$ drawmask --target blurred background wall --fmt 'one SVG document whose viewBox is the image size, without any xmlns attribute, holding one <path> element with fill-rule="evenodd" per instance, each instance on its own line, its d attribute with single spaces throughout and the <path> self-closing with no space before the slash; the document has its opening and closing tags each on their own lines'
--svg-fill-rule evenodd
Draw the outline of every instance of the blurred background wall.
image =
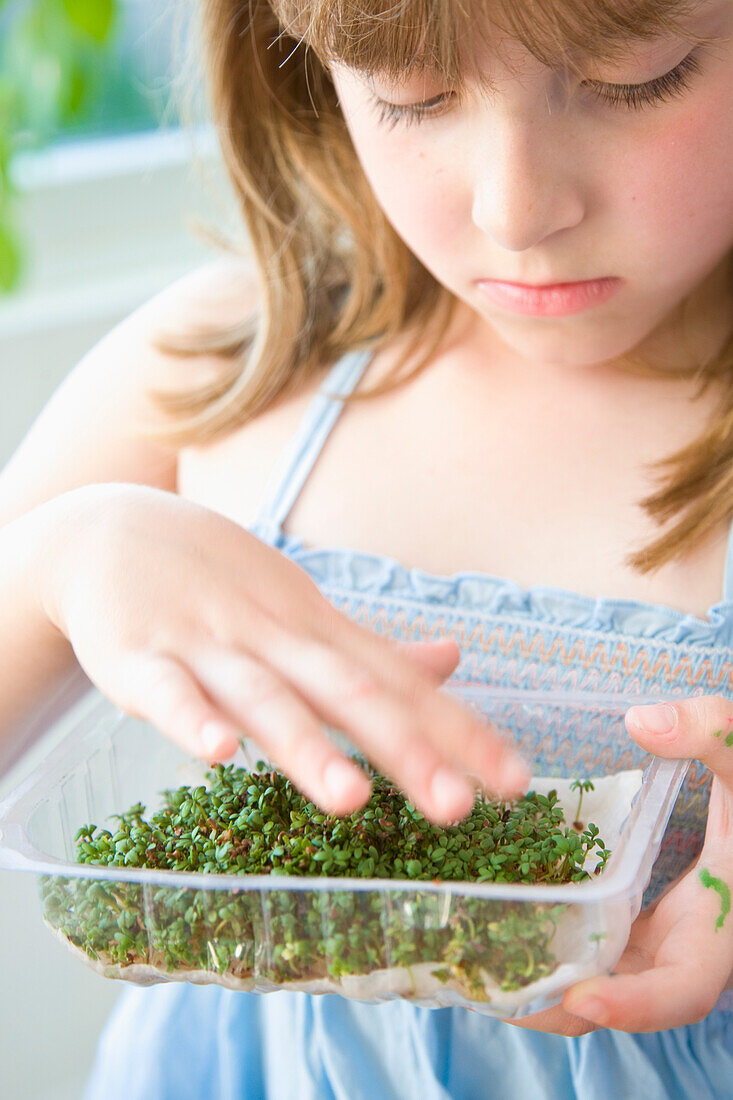
<svg viewBox="0 0 733 1100">
<path fill-rule="evenodd" d="M 0 292 L 0 465 L 1 469 L 50 395 L 82 355 L 119 320 L 168 283 L 217 254 L 192 229 L 199 220 L 227 233 L 237 225 L 233 206 L 200 100 L 190 128 L 182 130 L 175 99 L 178 95 L 191 0 L 0 0 L 0 146 L 15 124 L 16 147 L 7 156 L 13 188 L 5 187 L 0 208 L 0 273 L 14 288 Z M 6 1100 L 78 1100 L 102 1026 L 120 987 L 86 969 L 54 940 L 41 921 L 35 876 L 0 870 L 0 1098 Z M 0 780 L 1 799 L 65 733 L 63 721 Z M 79 44 L 79 56 L 56 56 L 64 41 L 59 20 L 74 16 L 72 48 Z M 12 91 L 20 78 L 34 103 L 18 126 L 21 106 Z M 15 255 L 1 249 L 10 234 Z M 47 114 L 34 116 L 45 97 Z"/>
</svg>

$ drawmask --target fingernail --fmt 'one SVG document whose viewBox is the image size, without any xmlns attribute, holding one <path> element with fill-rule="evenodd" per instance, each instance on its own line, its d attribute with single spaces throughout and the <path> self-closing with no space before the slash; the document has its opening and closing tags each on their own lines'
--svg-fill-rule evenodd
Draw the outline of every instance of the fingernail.
<svg viewBox="0 0 733 1100">
<path fill-rule="evenodd" d="M 665 734 L 671 732 L 677 724 L 677 713 L 674 707 L 666 704 L 658 704 L 649 706 L 634 706 L 628 711 L 626 716 L 629 721 L 639 729 L 646 732 L 657 734 Z"/>
<path fill-rule="evenodd" d="M 520 794 L 526 792 L 532 773 L 526 764 L 519 758 L 508 759 L 505 765 L 502 772 L 501 784 L 502 790 L 514 794 Z"/>
<path fill-rule="evenodd" d="M 608 1007 L 598 998 L 594 997 L 590 997 L 573 1004 L 568 1010 L 571 1014 L 575 1014 L 601 1025 L 605 1024 L 609 1017 Z"/>
<path fill-rule="evenodd" d="M 331 798 L 338 799 L 342 797 L 345 791 L 354 786 L 355 782 L 360 782 L 364 777 L 360 770 L 341 759 L 334 759 L 326 766 L 323 777 L 324 783 Z"/>
<path fill-rule="evenodd" d="M 439 768 L 433 776 L 431 787 L 432 798 L 442 815 L 455 817 L 470 799 L 472 804 L 476 795 L 469 781 L 447 768 Z"/>
<path fill-rule="evenodd" d="M 201 731 L 201 740 L 204 748 L 211 757 L 230 756 L 236 751 L 236 743 L 232 748 L 232 743 L 235 739 L 230 728 L 215 720 L 210 720 L 203 724 Z"/>
</svg>

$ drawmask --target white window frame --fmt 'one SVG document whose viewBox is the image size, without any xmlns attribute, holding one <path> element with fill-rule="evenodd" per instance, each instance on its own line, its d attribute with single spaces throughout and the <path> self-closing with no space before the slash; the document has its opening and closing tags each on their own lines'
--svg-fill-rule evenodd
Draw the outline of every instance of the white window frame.
<svg viewBox="0 0 733 1100">
<path fill-rule="evenodd" d="M 19 190 L 17 218 L 27 256 L 27 276 L 18 292 L 0 299 L 0 341 L 40 328 L 67 326 L 131 306 L 210 252 L 194 235 L 190 227 L 194 219 L 221 221 L 216 198 L 206 192 L 205 171 L 214 187 L 222 190 L 223 178 L 213 133 L 206 129 L 191 132 L 178 129 L 87 140 L 61 145 L 17 159 L 13 178 Z"/>
<path fill-rule="evenodd" d="M 194 233 L 197 222 L 241 241 L 244 236 L 211 127 L 194 130 L 171 129 L 63 144 L 17 159 L 13 177 L 19 192 L 16 209 L 27 258 L 27 277 L 17 292 L 0 297 L 0 466 L 4 465 L 51 393 L 83 354 L 120 320 L 169 283 L 217 255 L 215 248 Z"/>
</svg>

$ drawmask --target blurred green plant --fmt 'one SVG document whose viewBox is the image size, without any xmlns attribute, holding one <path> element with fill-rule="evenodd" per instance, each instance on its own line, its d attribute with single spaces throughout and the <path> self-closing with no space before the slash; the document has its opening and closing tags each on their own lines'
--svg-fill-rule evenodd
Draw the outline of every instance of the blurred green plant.
<svg viewBox="0 0 733 1100">
<path fill-rule="evenodd" d="M 7 292 L 17 287 L 23 272 L 23 245 L 14 221 L 16 193 L 11 177 L 11 163 L 18 151 L 46 144 L 61 130 L 82 116 L 99 85 L 103 59 L 113 39 L 119 16 L 120 0 L 0 0 L 0 292 Z"/>
</svg>

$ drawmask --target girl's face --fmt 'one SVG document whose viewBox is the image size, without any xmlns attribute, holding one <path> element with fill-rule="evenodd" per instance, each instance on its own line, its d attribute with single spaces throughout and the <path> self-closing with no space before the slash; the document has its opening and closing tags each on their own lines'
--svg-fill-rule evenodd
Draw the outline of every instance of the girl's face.
<svg viewBox="0 0 733 1100">
<path fill-rule="evenodd" d="M 495 92 L 489 95 L 470 80 L 460 100 L 431 76 L 418 75 L 397 86 L 334 64 L 331 73 L 355 149 L 377 199 L 397 233 L 435 278 L 481 317 L 508 347 L 532 362 L 573 366 L 605 362 L 639 347 L 654 332 L 650 345 L 664 349 L 665 361 L 691 350 L 712 355 L 731 329 L 728 259 L 733 241 L 733 0 L 701 3 L 685 24 L 698 34 L 723 38 L 711 46 L 696 46 L 684 38 L 667 36 L 628 44 L 628 60 L 603 67 L 589 63 L 583 80 L 549 71 L 516 42 L 504 42 L 483 61 Z M 611 298 L 562 315 L 522 315 L 489 299 L 480 280 L 542 285 L 608 278 L 619 280 Z M 663 322 L 694 290 L 690 344 L 682 347 Z M 653 83 L 652 88 L 613 88 Z"/>
</svg>

